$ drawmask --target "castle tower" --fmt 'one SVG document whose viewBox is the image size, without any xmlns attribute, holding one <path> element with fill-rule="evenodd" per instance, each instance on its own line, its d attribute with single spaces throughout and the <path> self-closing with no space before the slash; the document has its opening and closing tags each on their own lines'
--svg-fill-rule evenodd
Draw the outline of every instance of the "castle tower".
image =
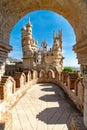
<svg viewBox="0 0 87 130">
<path fill-rule="evenodd" d="M 50 68 L 55 70 L 56 71 L 61 72 L 63 69 L 63 61 L 64 57 L 62 55 L 62 32 L 60 29 L 59 32 L 55 34 L 54 33 L 53 42 L 53 46 L 52 47 L 47 54 L 47 57 L 45 57 L 46 69 L 47 72 Z"/>
<path fill-rule="evenodd" d="M 29 20 L 25 27 L 22 28 L 22 44 L 23 58 L 23 64 L 24 70 L 28 70 L 33 69 L 33 64 L 35 59 L 34 58 L 35 55 L 37 50 L 37 42 L 34 42 L 34 40 L 32 34 L 32 26 L 30 20 L 29 18 Z"/>
<path fill-rule="evenodd" d="M 53 44 L 52 50 L 56 50 L 54 51 L 61 49 L 62 49 L 62 30 L 59 30 L 58 33 L 54 34 L 53 41 L 54 39 Z"/>
<path fill-rule="evenodd" d="M 41 44 L 41 49 L 45 54 L 47 51 L 47 44 L 46 40 L 43 40 Z"/>
<path fill-rule="evenodd" d="M 62 30 L 59 30 L 58 33 L 57 32 L 54 36 L 54 39 L 52 40 L 54 40 L 52 49 L 52 53 L 55 57 L 55 66 L 56 68 L 60 73 L 63 69 L 63 61 L 64 57 L 62 55 Z"/>
</svg>

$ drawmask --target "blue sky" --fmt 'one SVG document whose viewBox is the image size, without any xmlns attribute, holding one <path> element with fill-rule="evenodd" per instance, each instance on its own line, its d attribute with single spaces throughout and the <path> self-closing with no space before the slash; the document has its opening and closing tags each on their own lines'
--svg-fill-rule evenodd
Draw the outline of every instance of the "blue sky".
<svg viewBox="0 0 87 130">
<path fill-rule="evenodd" d="M 20 20 L 17 23 L 13 28 L 10 37 L 10 45 L 14 46 L 13 47 L 13 51 L 9 54 L 9 56 L 17 58 L 22 58 L 22 54 L 21 39 L 21 28 L 27 24 L 29 17 L 33 27 L 33 37 L 35 41 L 38 40 L 38 45 L 40 48 L 40 45 L 43 39 L 46 39 L 49 48 L 52 46 L 53 42 L 53 31 L 59 32 L 57 31 L 60 29 L 62 29 L 62 33 L 63 35 L 62 39 L 63 43 L 63 55 L 65 58 L 63 64 L 64 62 L 64 66 L 78 66 L 78 64 L 75 53 L 73 52 L 72 47 L 76 42 L 76 39 L 74 31 L 72 27 L 68 21 L 62 16 L 54 12 L 50 11 L 42 10 L 38 10 L 40 11 L 35 11 L 30 13 L 25 16 Z"/>
</svg>

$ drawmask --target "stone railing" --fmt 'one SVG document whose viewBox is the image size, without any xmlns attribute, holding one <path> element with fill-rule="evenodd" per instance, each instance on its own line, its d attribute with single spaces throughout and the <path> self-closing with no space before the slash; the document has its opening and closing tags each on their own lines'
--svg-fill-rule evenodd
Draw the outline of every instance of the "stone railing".
<svg viewBox="0 0 87 130">
<path fill-rule="evenodd" d="M 84 92 L 83 79 L 78 77 L 77 73 L 73 73 L 63 72 L 61 73 L 55 72 L 52 70 L 48 70 L 50 71 L 46 72 L 43 70 L 42 70 L 38 72 L 34 70 L 28 72 L 27 71 L 21 72 L 17 72 L 12 76 L 14 77 L 4 76 L 3 76 L 1 81 L 0 84 L 0 102 L 1 100 L 0 107 L 0 118 L 1 120 L 5 119 L 3 117 L 4 113 L 6 113 L 8 109 L 14 105 L 21 97 L 22 96 L 26 93 L 27 89 L 28 89 L 34 85 L 35 84 L 39 83 L 43 83 L 47 82 L 56 84 L 61 87 L 64 91 L 69 97 L 80 111 L 83 113 L 84 107 Z M 9 117 L 8 115 L 8 118 L 11 118 L 11 116 Z M 5 121 L 4 123 L 6 123 Z M 9 127 L 11 127 L 10 125 Z"/>
<path fill-rule="evenodd" d="M 46 73 L 42 71 L 42 75 L 41 77 L 41 72 L 39 72 L 39 77 L 37 82 L 39 83 L 44 82 L 48 82 L 56 84 L 60 86 L 65 92 L 74 103 L 78 109 L 82 112 L 83 112 L 84 96 L 84 88 L 82 80 L 84 79 L 78 77 L 77 73 L 74 73 L 62 72 L 62 74 L 60 74 L 56 72 L 54 72 L 51 70 L 52 71 L 48 71 L 48 73 Z"/>
</svg>

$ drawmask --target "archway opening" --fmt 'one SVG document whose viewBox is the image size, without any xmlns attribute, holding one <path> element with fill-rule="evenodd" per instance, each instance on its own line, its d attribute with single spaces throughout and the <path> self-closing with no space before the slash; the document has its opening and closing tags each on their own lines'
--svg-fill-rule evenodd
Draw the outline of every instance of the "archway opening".
<svg viewBox="0 0 87 130">
<path fill-rule="evenodd" d="M 7 1 L 9 0 L 5 1 L 2 0 L 0 3 L 0 6 L 1 10 L 0 15 L 4 17 L 1 17 L 0 22 L 1 27 L 0 30 L 0 44 L 1 50 L 3 47 L 3 43 L 5 43 L 6 44 L 4 50 L 6 51 L 6 55 L 5 53 L 4 55 L 2 50 L 1 52 L 1 56 L 2 55 L 0 59 L 1 63 L 0 68 L 1 66 L 1 72 L 3 76 L 3 65 L 2 65 L 5 60 L 7 55 L 11 48 L 10 49 L 9 42 L 9 35 L 13 26 L 15 25 L 15 23 L 27 13 L 33 11 L 33 10 L 44 9 L 52 10 L 60 14 L 65 17 L 65 18 L 69 20 L 69 21 L 72 25 L 75 31 L 76 37 L 76 41 L 77 45 L 75 47 L 74 45 L 74 50 L 77 54 L 78 60 L 79 60 L 79 64 L 81 64 L 84 71 L 83 73 L 84 77 L 84 81 L 86 82 L 85 74 L 86 68 L 85 66 L 87 65 L 86 60 L 87 62 L 87 57 L 85 56 L 87 52 L 86 50 L 86 46 L 87 26 L 86 28 L 87 14 L 86 16 L 87 5 L 84 3 L 87 3 L 86 0 L 81 0 L 75 1 L 69 0 L 71 1 L 66 0 L 66 4 L 65 1 L 55 1 L 49 0 L 46 2 L 45 0 L 39 1 L 40 0 L 30 1 L 19 1 L 19 5 L 17 0 L 9 2 Z M 87 127 L 87 120 L 86 118 L 85 124 Z M 2 57 L 5 55 L 5 58 L 2 59 Z M 81 51 L 80 49 L 81 47 Z M 83 114 L 85 114 L 86 112 Z M 86 84 L 85 85 L 86 87 Z"/>
<path fill-rule="evenodd" d="M 54 12 L 46 10 L 38 10 L 33 12 L 32 12 L 23 17 L 20 21 L 18 21 L 16 25 L 13 28 L 11 34 L 10 43 L 13 47 L 13 51 L 9 54 L 9 56 L 17 58 L 21 58 L 23 57 L 22 54 L 21 34 L 21 30 L 23 26 L 25 26 L 28 21 L 28 20 L 30 16 L 31 23 L 33 26 L 33 38 L 36 40 L 38 40 L 38 48 L 40 48 L 41 43 L 43 39 L 47 39 L 46 40 L 48 44 L 48 49 L 52 47 L 53 41 L 54 30 L 57 34 L 58 32 L 58 30 L 62 30 L 62 34 L 63 48 L 63 55 L 65 59 L 64 60 L 64 66 L 68 66 L 79 67 L 76 57 L 75 53 L 72 51 L 72 47 L 76 42 L 76 38 L 73 27 L 71 25 L 64 17 Z"/>
</svg>

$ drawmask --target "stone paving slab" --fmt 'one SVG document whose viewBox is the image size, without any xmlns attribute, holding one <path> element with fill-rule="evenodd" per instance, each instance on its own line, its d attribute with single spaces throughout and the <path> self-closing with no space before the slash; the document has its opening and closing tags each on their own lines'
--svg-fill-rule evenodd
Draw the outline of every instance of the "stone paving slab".
<svg viewBox="0 0 87 130">
<path fill-rule="evenodd" d="M 35 85 L 30 89 L 27 92 L 19 101 L 12 109 L 11 111 L 13 116 L 13 126 L 14 130 L 70 130 L 70 120 L 71 114 L 76 112 L 77 111 L 69 100 L 63 92 L 60 87 L 57 86 L 49 83 L 45 83 L 43 84 L 39 84 Z"/>
</svg>

